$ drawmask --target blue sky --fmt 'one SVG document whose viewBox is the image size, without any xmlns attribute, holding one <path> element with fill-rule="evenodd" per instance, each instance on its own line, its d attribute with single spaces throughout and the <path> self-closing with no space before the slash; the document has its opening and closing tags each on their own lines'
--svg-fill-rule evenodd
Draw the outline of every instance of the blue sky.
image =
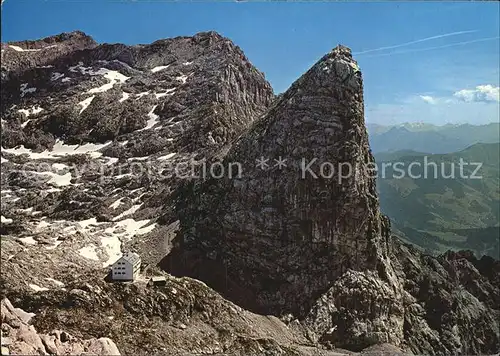
<svg viewBox="0 0 500 356">
<path fill-rule="evenodd" d="M 386 124 L 423 121 L 437 124 L 470 122 L 477 123 L 499 121 L 498 87 L 499 83 L 499 3 L 469 2 L 453 3 L 396 2 L 358 3 L 336 2 L 291 3 L 279 2 L 191 2 L 137 1 L 6 0 L 2 6 L 2 41 L 33 39 L 79 29 L 92 36 L 99 42 L 148 43 L 161 38 L 194 34 L 201 31 L 214 30 L 230 38 L 242 48 L 253 64 L 266 74 L 276 92 L 282 92 L 321 56 L 340 43 L 351 47 L 364 75 L 366 117 L 368 122 Z M 382 47 L 396 47 L 384 50 L 355 54 Z M 418 40 L 422 41 L 406 46 L 396 46 Z M 422 39 L 447 35 L 427 40 Z"/>
</svg>

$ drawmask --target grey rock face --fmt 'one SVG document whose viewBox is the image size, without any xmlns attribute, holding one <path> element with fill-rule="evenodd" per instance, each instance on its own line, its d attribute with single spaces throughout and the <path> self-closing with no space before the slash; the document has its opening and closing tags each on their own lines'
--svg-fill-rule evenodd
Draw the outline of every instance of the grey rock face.
<svg viewBox="0 0 500 356">
<path fill-rule="evenodd" d="M 369 273 L 355 272 L 348 272 L 335 282 L 331 289 L 319 298 L 303 322 L 311 332 L 309 337 L 323 343 L 356 350 L 367 346 L 386 342 L 399 345 L 403 349 L 416 354 L 436 354 L 440 355 L 461 354 L 490 354 L 498 352 L 500 345 L 498 300 L 500 293 L 497 282 L 500 262 L 486 256 L 479 260 L 470 252 L 447 253 L 437 258 L 423 255 L 413 247 L 393 241 L 391 261 L 396 272 L 397 278 L 403 286 L 402 298 L 394 294 L 387 285 Z"/>
<path fill-rule="evenodd" d="M 422 255 L 413 247 L 395 242 L 395 263 L 398 276 L 403 283 L 406 292 L 404 330 L 405 342 L 415 354 L 427 353 L 436 354 L 484 354 L 497 353 L 500 349 L 500 330 L 499 326 L 500 314 L 499 308 L 500 294 L 498 279 L 500 268 L 500 262 L 486 256 L 479 260 L 470 251 L 450 252 L 436 258 Z"/>
<path fill-rule="evenodd" d="M 31 40 L 15 42 L 11 42 L 7 44 L 2 44 L 2 73 L 21 73 L 39 67 L 52 65 L 54 61 L 59 61 L 66 56 L 78 51 L 94 48 L 97 44 L 91 37 L 80 31 L 76 31 L 68 33 L 63 33 L 59 35 L 47 37 L 41 40 Z"/>
<path fill-rule="evenodd" d="M 500 294 L 483 275 L 488 267 L 479 272 L 469 263 L 446 262 L 447 258 L 435 259 L 415 251 L 404 252 L 408 248 L 391 240 L 389 222 L 380 214 L 374 179 L 366 170 L 372 161 L 364 125 L 361 75 L 348 50 L 340 46 L 319 61 L 273 104 L 268 113 L 235 142 L 223 159 L 225 168 L 232 162 L 242 162 L 242 176 L 190 183 L 180 194 L 183 198 L 177 206 L 180 219 L 180 241 L 163 266 L 170 271 L 202 279 L 240 305 L 259 312 L 279 315 L 292 312 L 308 330 L 309 338 L 321 343 L 355 350 L 386 343 L 399 346 L 416 353 L 448 354 L 469 352 L 485 353 L 498 351 L 498 306 L 492 306 Z M 350 166 L 356 174 L 331 175 L 331 171 L 320 169 L 323 162 L 331 164 L 325 168 Z M 261 158 L 269 159 L 267 170 L 255 165 Z M 281 169 L 275 160 L 286 158 L 287 167 Z M 304 168 L 316 158 L 309 171 Z M 428 280 L 440 281 L 428 286 Z M 481 326 L 473 331 L 473 322 Z M 479 334 L 489 336 L 487 342 Z"/>
<path fill-rule="evenodd" d="M 305 323 L 319 338 L 319 342 L 328 343 L 351 350 L 360 350 L 372 345 L 388 343 L 394 345 L 400 345 L 403 338 L 403 326 L 404 310 L 400 295 L 387 283 L 383 281 L 373 272 L 362 272 L 348 271 L 341 276 L 326 293 L 319 298 L 305 319 Z"/>
<path fill-rule="evenodd" d="M 13 307 L 11 303 L 8 299 L 1 300 L 2 324 L 2 354 L 23 355 L 59 355 L 92 354 L 116 356 L 120 355 L 119 350 L 112 340 L 105 338 L 82 340 L 76 338 L 64 331 L 56 330 L 48 334 L 39 334 L 33 326 L 28 324 L 31 318 L 26 318 L 27 313 L 21 309 Z M 5 348 L 5 354 L 3 348 Z"/>
<path fill-rule="evenodd" d="M 270 104 L 274 96 L 271 87 L 262 74 L 254 68 L 239 48 L 229 40 L 213 32 L 158 41 L 150 45 L 127 46 L 119 44 L 96 44 L 89 36 L 76 32 L 40 40 L 2 44 L 2 67 L 8 75 L 2 84 L 2 215 L 8 219 L 15 217 L 13 224 L 2 226 L 3 233 L 21 238 L 58 231 L 57 236 L 66 227 L 54 225 L 53 220 L 70 222 L 78 228 L 79 221 L 96 219 L 99 223 L 120 224 L 117 228 L 126 228 L 124 221 L 131 218 L 153 226 L 159 216 L 172 207 L 165 202 L 181 180 L 175 173 L 175 166 L 189 162 L 194 156 L 199 160 L 212 155 L 242 133 Z M 108 232 L 85 232 L 99 236 L 110 233 L 114 226 L 107 226 Z M 42 225 L 44 230 L 32 226 L 46 218 Z"/>
<path fill-rule="evenodd" d="M 186 249 L 195 249 L 206 256 L 213 252 L 220 267 L 227 271 L 227 279 L 245 290 L 236 292 L 234 297 L 244 305 L 266 313 L 292 312 L 304 316 L 315 299 L 343 274 L 350 269 L 361 271 L 383 269 L 388 252 L 386 223 L 379 212 L 374 179 L 366 176 L 365 168 L 374 161 L 369 150 L 363 115 L 363 95 L 361 73 L 347 48 L 339 46 L 323 58 L 296 82 L 273 106 L 265 117 L 257 122 L 244 137 L 235 143 L 224 159 L 224 166 L 238 161 L 244 167 L 242 177 L 215 180 L 207 184 L 215 191 L 213 200 L 206 201 L 202 191 L 191 197 L 194 201 L 193 205 L 209 212 L 209 217 L 196 215 L 196 211 L 182 212 L 190 218 L 180 222 Z M 255 165 L 260 156 L 269 159 L 272 166 L 279 157 L 286 159 L 287 168 L 271 167 L 263 170 Z M 242 294 L 255 304 L 251 305 L 241 300 Z M 381 277 L 388 278 L 390 271 L 384 270 Z M 352 168 L 351 174 L 345 170 Z"/>
</svg>

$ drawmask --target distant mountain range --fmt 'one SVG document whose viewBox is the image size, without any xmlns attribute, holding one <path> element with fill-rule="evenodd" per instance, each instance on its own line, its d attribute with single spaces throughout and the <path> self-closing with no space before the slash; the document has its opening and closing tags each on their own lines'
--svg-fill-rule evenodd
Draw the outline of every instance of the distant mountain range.
<svg viewBox="0 0 500 356">
<path fill-rule="evenodd" d="M 385 161 L 385 178 L 379 176 L 378 187 L 382 211 L 390 217 L 393 227 L 393 232 L 404 240 L 410 241 L 432 254 L 438 253 L 448 249 L 470 249 L 478 255 L 487 254 L 498 259 L 499 253 L 500 194 L 499 179 L 499 143 L 492 144 L 476 144 L 458 153 L 429 155 L 409 150 L 376 154 L 376 160 L 380 168 Z M 400 174 L 392 167 L 397 161 L 401 167 L 407 167 L 414 161 L 413 177 L 423 174 L 421 178 L 411 178 L 407 176 L 399 179 Z M 464 169 L 461 177 L 459 166 L 460 159 L 469 164 Z M 473 179 L 472 174 L 478 163 L 482 164 L 474 176 L 481 176 L 481 179 Z M 427 177 L 423 177 L 425 162 L 428 162 Z M 454 164 L 454 177 L 447 178 L 451 173 Z"/>
<path fill-rule="evenodd" d="M 463 124 L 459 125 L 449 124 L 440 126 L 424 123 L 406 123 L 394 126 L 387 126 L 375 124 L 368 124 L 367 126 L 371 148 L 374 153 L 397 151 L 410 149 L 416 151 L 435 154 L 457 152 L 477 143 L 494 143 L 499 142 L 500 132 L 500 123 L 493 123 L 482 125 L 477 125 Z"/>
</svg>

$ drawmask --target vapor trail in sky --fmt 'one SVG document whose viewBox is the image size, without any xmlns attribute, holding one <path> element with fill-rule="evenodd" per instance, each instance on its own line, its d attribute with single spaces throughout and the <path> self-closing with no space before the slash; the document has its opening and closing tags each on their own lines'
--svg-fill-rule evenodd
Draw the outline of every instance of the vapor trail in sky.
<svg viewBox="0 0 500 356">
<path fill-rule="evenodd" d="M 365 58 L 385 56 L 400 54 L 420 52 L 433 50 L 451 47 L 469 44 L 488 41 L 495 40 L 500 40 L 500 35 L 495 37 L 481 38 L 479 39 L 467 41 L 460 42 L 437 46 L 417 49 L 412 49 L 400 51 L 388 52 L 390 53 L 375 54 L 367 56 Z M 358 51 L 358 55 L 360 54 Z"/>
<path fill-rule="evenodd" d="M 466 31 L 461 31 L 444 34 L 433 36 L 404 43 L 396 45 L 382 47 L 374 49 L 367 50 L 355 53 L 353 54 L 356 55 L 368 53 L 386 50 L 389 49 L 393 49 L 408 46 L 418 43 L 425 42 L 437 39 L 454 36 L 471 33 L 477 32 L 477 30 L 468 30 Z"/>
</svg>

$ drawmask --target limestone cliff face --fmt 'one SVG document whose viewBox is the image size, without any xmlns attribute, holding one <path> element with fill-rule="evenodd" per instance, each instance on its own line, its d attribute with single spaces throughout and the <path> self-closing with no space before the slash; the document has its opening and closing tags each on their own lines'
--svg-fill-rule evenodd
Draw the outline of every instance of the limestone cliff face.
<svg viewBox="0 0 500 356">
<path fill-rule="evenodd" d="M 388 227 L 379 210 L 374 178 L 369 171 L 373 158 L 370 152 L 364 121 L 362 74 L 347 47 L 338 46 L 319 61 L 276 101 L 265 117 L 257 122 L 246 135 L 235 143 L 224 159 L 224 167 L 240 162 L 242 169 L 240 177 L 226 177 L 194 185 L 193 203 L 181 209 L 187 220 L 181 220 L 182 248 L 187 270 L 183 271 L 217 285 L 232 299 L 244 306 L 261 312 L 277 314 L 287 312 L 303 315 L 308 311 L 314 301 L 348 270 L 378 272 L 381 278 L 389 280 L 392 273 L 386 258 L 388 251 L 387 237 Z M 198 262 L 212 264 L 217 272 L 196 267 Z M 268 167 L 255 166 L 261 158 L 268 159 Z M 280 159 L 285 160 L 286 167 L 277 165 Z M 223 287 L 219 273 L 225 278 Z"/>
</svg>

